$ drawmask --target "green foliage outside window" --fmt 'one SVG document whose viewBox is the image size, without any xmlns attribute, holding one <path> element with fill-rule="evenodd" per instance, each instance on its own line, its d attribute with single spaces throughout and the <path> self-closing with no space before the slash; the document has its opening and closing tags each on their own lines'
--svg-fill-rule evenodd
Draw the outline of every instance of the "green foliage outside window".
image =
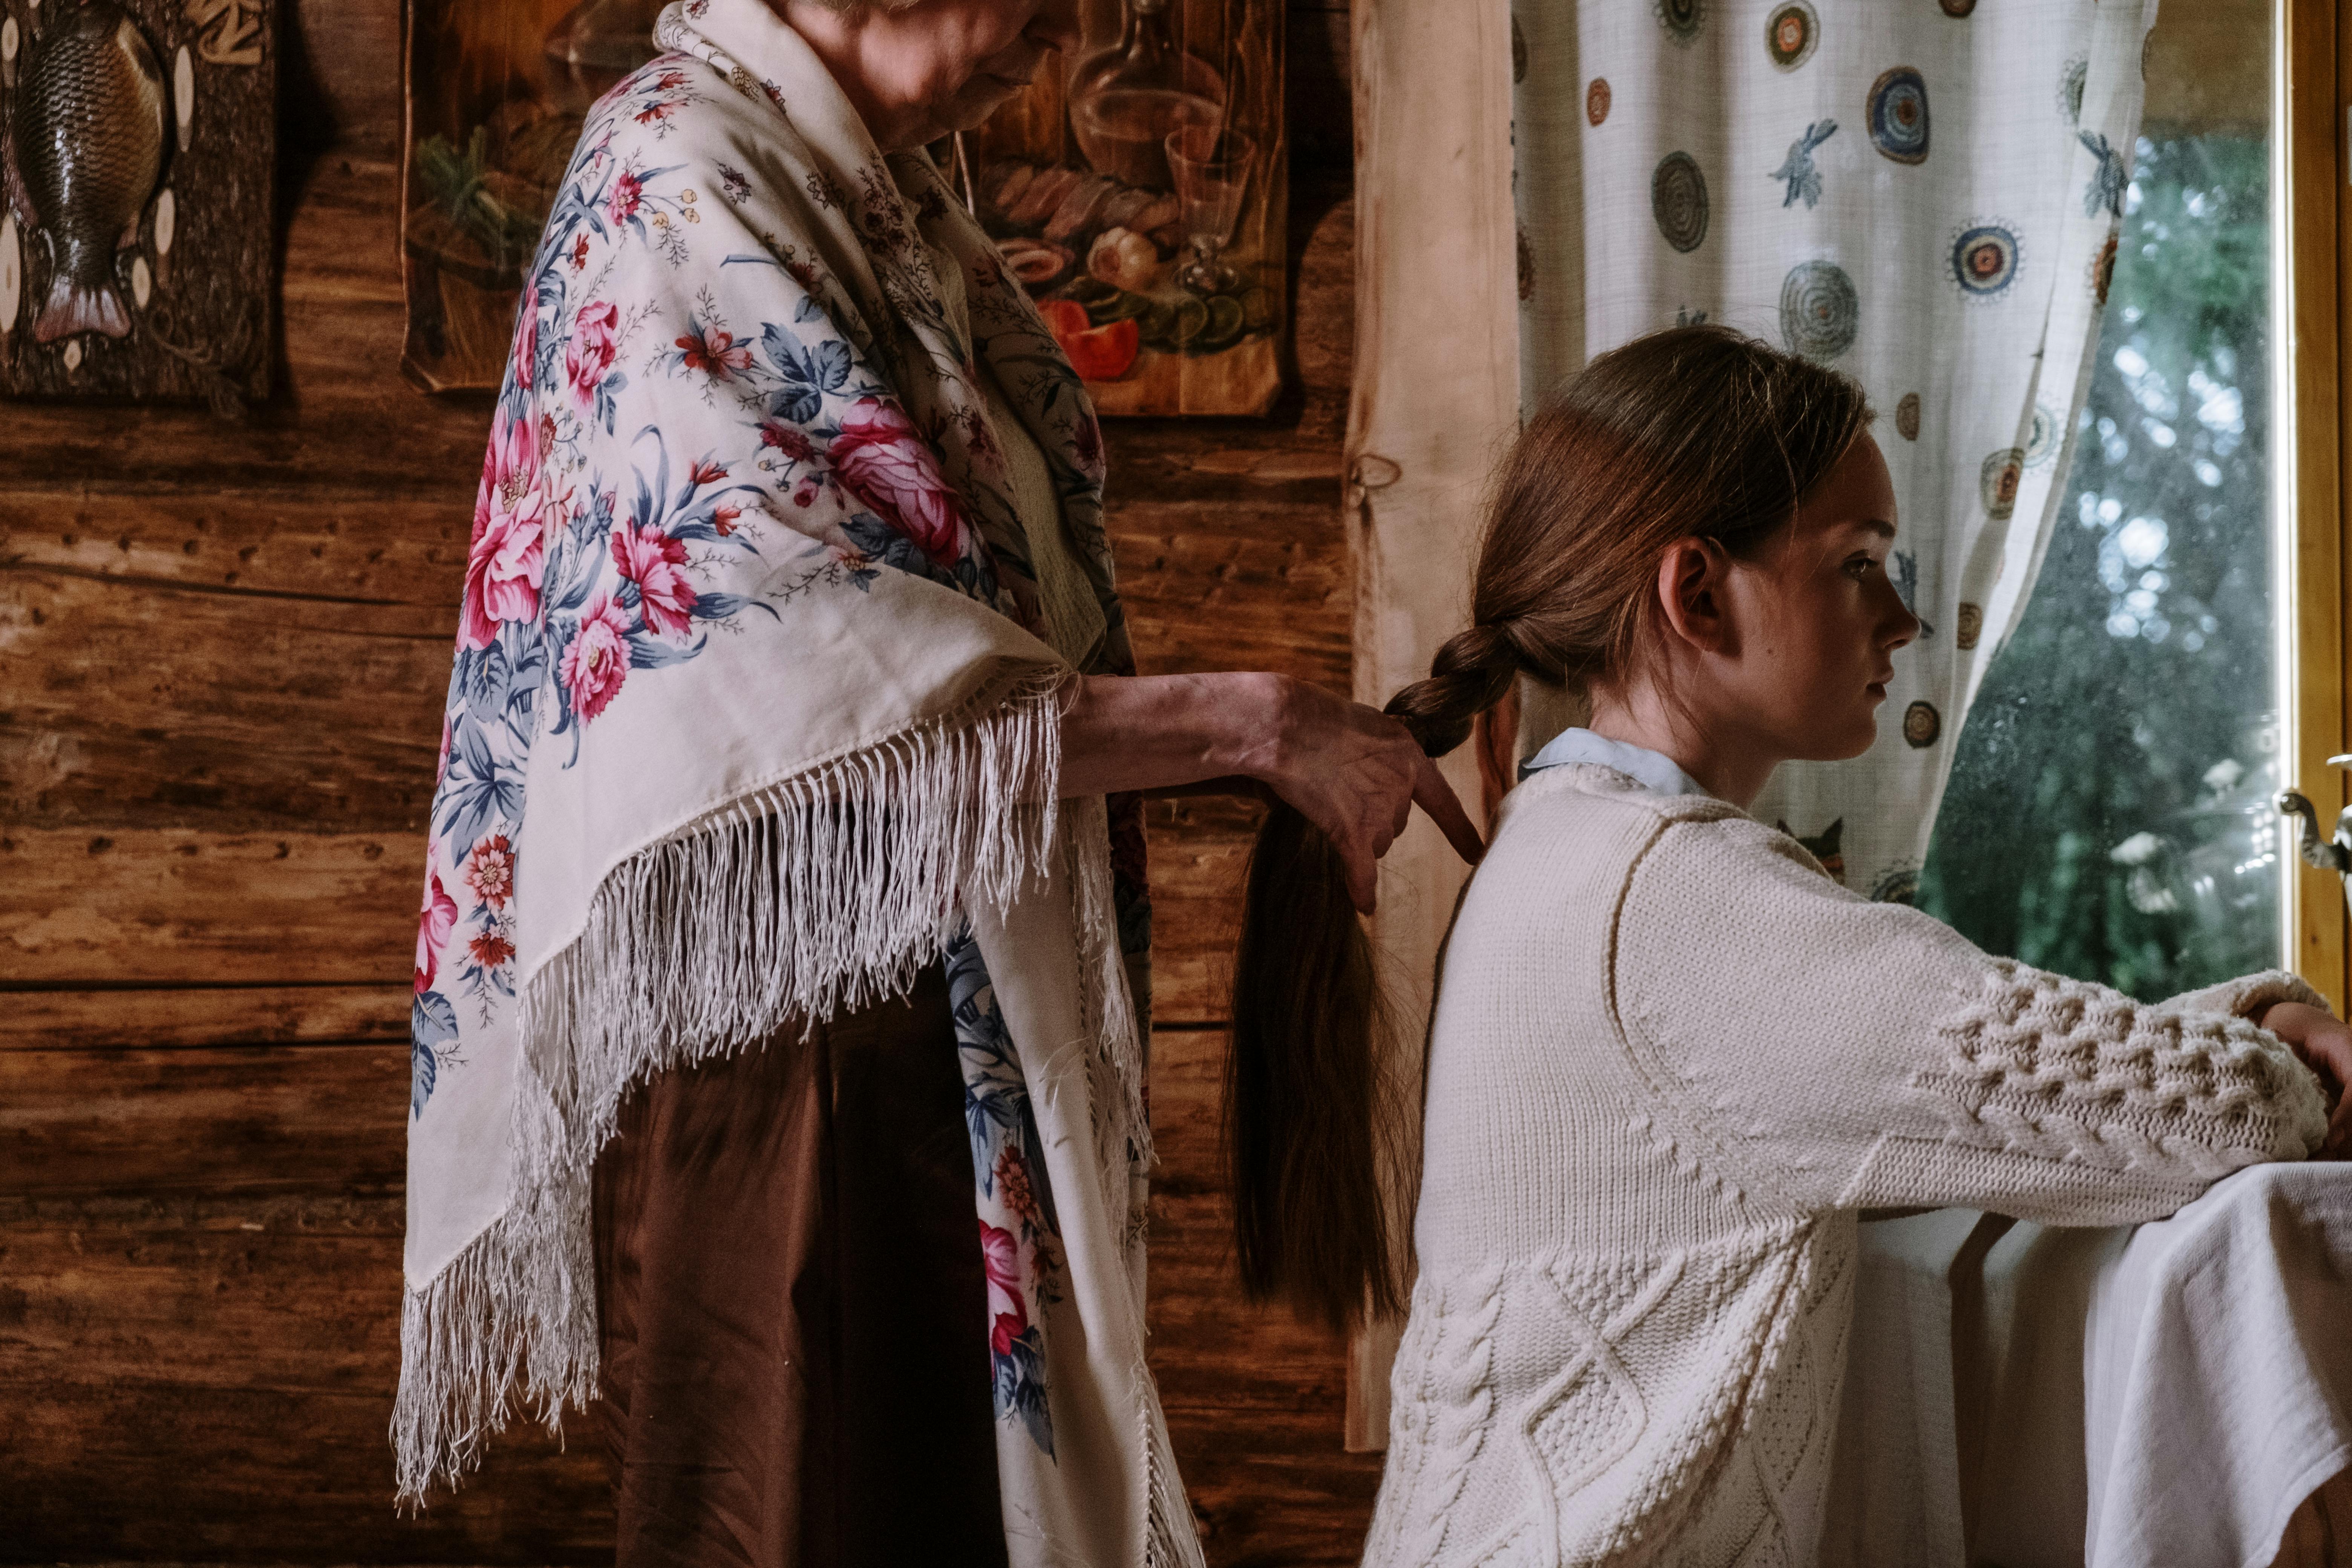
<svg viewBox="0 0 2352 1568">
<path fill-rule="evenodd" d="M 1967 721 L 1921 882 L 1918 902 L 1990 951 L 2153 999 L 2278 963 L 2281 829 L 2267 802 L 2278 786 L 2271 583 L 2268 146 L 2258 138 L 2211 135 L 2140 140 L 2092 388 L 2077 430 L 2069 489 L 2023 622 L 1996 659 Z"/>
</svg>

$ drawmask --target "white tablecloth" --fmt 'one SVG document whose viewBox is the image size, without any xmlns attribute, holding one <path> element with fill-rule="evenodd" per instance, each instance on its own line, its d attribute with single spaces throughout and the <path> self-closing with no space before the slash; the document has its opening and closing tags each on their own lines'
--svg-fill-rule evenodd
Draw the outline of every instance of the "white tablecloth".
<svg viewBox="0 0 2352 1568">
<path fill-rule="evenodd" d="M 2065 1230 L 1955 1210 L 1865 1225 L 1822 1562 L 1869 1568 L 2267 1568 L 2293 1510 L 2352 1458 L 2352 1164 L 2256 1166 L 2229 1178 L 2169 1220 L 2134 1227 Z"/>
</svg>

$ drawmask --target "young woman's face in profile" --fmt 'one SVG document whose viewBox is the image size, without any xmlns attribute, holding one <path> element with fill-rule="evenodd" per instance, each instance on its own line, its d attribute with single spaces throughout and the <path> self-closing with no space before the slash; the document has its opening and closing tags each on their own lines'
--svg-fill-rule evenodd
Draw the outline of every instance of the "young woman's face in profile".
<svg viewBox="0 0 2352 1568">
<path fill-rule="evenodd" d="M 1886 465 L 1875 440 L 1865 431 L 1800 508 L 1790 530 L 1757 560 L 1736 564 L 1727 584 L 1740 645 L 1732 693 L 1752 730 L 1769 738 L 1774 752 L 1787 758 L 1826 761 L 1859 756 L 1875 739 L 1877 709 L 1886 700 L 1894 651 L 1915 638 L 1920 626 L 1891 581 L 1887 566 L 1895 534 L 1895 496 Z"/>
</svg>

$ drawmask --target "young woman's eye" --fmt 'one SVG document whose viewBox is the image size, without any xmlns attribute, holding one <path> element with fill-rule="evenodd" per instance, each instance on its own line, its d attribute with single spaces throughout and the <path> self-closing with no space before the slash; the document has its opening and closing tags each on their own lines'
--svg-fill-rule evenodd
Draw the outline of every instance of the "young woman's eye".
<svg viewBox="0 0 2352 1568">
<path fill-rule="evenodd" d="M 1872 572 L 1877 568 L 1879 563 L 1868 556 L 1858 556 L 1847 563 L 1847 572 L 1858 581 L 1866 580 Z"/>
</svg>

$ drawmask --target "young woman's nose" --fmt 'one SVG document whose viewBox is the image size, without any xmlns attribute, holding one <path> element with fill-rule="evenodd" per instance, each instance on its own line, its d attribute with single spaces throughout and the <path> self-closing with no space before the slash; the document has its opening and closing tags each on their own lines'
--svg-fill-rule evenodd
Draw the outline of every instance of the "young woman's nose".
<svg viewBox="0 0 2352 1568">
<path fill-rule="evenodd" d="M 1883 596 L 1880 644 L 1890 651 L 1906 645 L 1916 638 L 1923 623 L 1904 601 L 1900 594 L 1884 574 L 1879 574 L 1878 583 Z"/>
</svg>

